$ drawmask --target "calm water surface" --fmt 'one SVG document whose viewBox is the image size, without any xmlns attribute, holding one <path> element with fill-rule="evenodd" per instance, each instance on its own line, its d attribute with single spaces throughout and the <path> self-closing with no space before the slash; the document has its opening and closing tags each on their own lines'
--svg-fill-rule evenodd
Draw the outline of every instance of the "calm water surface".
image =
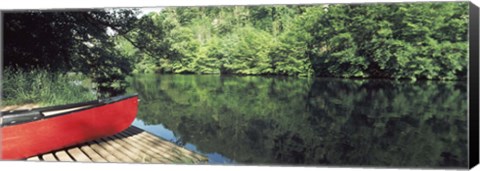
<svg viewBox="0 0 480 171">
<path fill-rule="evenodd" d="M 133 124 L 186 148 L 207 155 L 211 164 L 231 163 L 236 164 L 274 165 L 326 165 L 359 166 L 430 167 L 467 167 L 467 99 L 466 82 L 421 82 L 374 80 L 314 79 L 277 77 L 198 75 L 137 75 L 130 80 L 131 84 L 127 91 L 139 93 L 141 101 L 138 116 Z"/>
</svg>

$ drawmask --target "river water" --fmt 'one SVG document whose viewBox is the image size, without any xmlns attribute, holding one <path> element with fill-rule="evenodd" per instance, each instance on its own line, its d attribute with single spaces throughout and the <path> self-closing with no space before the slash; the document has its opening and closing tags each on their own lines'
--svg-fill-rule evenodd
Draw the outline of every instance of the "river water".
<svg viewBox="0 0 480 171">
<path fill-rule="evenodd" d="M 315 79 L 284 77 L 197 75 L 151 75 L 137 75 L 131 78 L 127 93 L 138 93 L 141 100 L 135 125 L 179 145 L 208 156 L 210 164 L 285 165 L 352 166 L 433 167 L 467 167 L 467 88 L 466 81 L 460 82 L 367 80 L 331 79 Z"/>
</svg>

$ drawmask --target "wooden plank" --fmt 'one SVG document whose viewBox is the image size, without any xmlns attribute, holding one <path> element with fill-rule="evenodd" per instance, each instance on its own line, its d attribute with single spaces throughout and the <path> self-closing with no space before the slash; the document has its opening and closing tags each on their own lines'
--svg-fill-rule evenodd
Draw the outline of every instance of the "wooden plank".
<svg viewBox="0 0 480 171">
<path fill-rule="evenodd" d="M 72 156 L 75 161 L 86 162 L 91 162 L 92 160 L 77 147 L 73 147 L 75 148 L 71 148 L 66 151 Z"/>
<path fill-rule="evenodd" d="M 138 154 L 132 153 L 129 149 L 124 147 L 115 141 L 115 139 L 107 138 L 101 138 L 101 140 L 102 140 L 107 144 L 117 151 L 123 154 L 130 159 L 132 159 L 129 161 L 136 162 L 141 162 L 141 158 L 136 157 L 134 156 L 138 156 Z"/>
<path fill-rule="evenodd" d="M 124 137 L 109 136 L 111 137 L 108 137 L 102 138 L 106 141 L 112 143 L 114 143 L 124 149 L 124 151 L 123 152 L 131 157 L 134 161 L 139 162 L 145 162 L 146 160 L 151 161 L 150 157 L 142 151 L 135 146 L 133 146 L 129 144 L 123 142 L 122 139 Z"/>
<path fill-rule="evenodd" d="M 46 161 L 57 161 L 57 160 L 53 154 L 52 153 L 49 153 L 42 155 L 43 160 Z"/>
<path fill-rule="evenodd" d="M 53 154 L 58 158 L 59 161 L 74 161 L 65 151 L 61 150 L 62 151 L 58 151 Z"/>
<path fill-rule="evenodd" d="M 147 146 L 140 142 L 138 142 L 134 136 L 127 136 L 126 134 L 122 133 L 118 134 L 116 134 L 115 137 L 123 137 L 119 140 L 123 141 L 123 142 L 127 148 L 130 148 L 138 150 L 152 158 L 152 161 L 162 163 L 172 163 L 176 160 L 173 160 L 170 158 L 164 156 L 163 153 L 158 153 L 153 150 L 152 150 L 150 146 Z"/>
<path fill-rule="evenodd" d="M 134 135 L 137 137 L 137 141 L 145 143 L 147 143 L 148 146 L 154 146 L 158 148 L 160 150 L 165 151 L 163 152 L 168 152 L 170 149 L 171 148 L 159 142 L 163 141 L 167 141 L 162 139 L 157 139 L 153 141 L 147 140 L 145 139 L 148 133 L 149 132 L 141 131 L 141 132 L 133 130 L 127 130 L 124 132 L 128 135 Z"/>
<path fill-rule="evenodd" d="M 38 156 L 34 156 L 34 157 L 27 158 L 28 161 L 40 161 L 40 158 Z"/>
<path fill-rule="evenodd" d="M 144 132 L 134 134 L 138 137 L 138 142 L 144 143 L 146 145 L 159 151 L 156 151 L 162 154 L 166 157 L 174 159 L 177 162 L 175 163 L 180 163 L 185 162 L 190 163 L 193 161 L 190 159 L 186 159 L 185 156 L 180 155 L 177 153 L 172 152 L 176 150 L 176 149 L 168 147 L 163 144 L 162 144 L 158 141 L 163 141 L 160 139 L 156 139 L 156 141 L 153 141 L 145 139 L 145 137 L 150 133 Z M 129 131 L 126 132 L 129 133 Z"/>
<path fill-rule="evenodd" d="M 80 147 L 80 150 L 86 154 L 92 161 L 97 162 L 108 162 L 108 160 L 107 160 L 101 156 L 101 155 L 96 152 L 88 145 L 84 145 Z"/>
<path fill-rule="evenodd" d="M 109 162 L 122 162 L 122 160 L 111 154 L 105 149 L 99 145 L 93 142 L 88 144 L 90 145 L 89 146 L 96 152 L 102 156 L 102 158 L 103 158 Z"/>
<path fill-rule="evenodd" d="M 110 154 L 121 160 L 121 162 L 134 162 L 133 160 L 126 155 L 120 151 L 119 151 L 110 145 L 105 142 L 101 140 L 94 140 L 94 141 L 96 144 L 104 149 Z"/>
<path fill-rule="evenodd" d="M 127 130 L 126 133 L 131 133 L 138 136 L 139 138 L 138 137 L 139 142 L 142 142 L 154 149 L 160 150 L 163 155 L 170 158 L 173 158 L 177 161 L 174 163 L 196 163 L 202 161 L 202 160 L 188 155 L 182 154 L 179 149 L 181 148 L 178 146 L 172 146 L 170 147 L 165 145 L 165 140 L 160 139 L 155 137 L 157 139 L 148 139 L 147 137 L 151 134 L 144 131 L 139 133 L 133 133 L 129 131 L 131 130 Z"/>
<path fill-rule="evenodd" d="M 138 145 L 133 145 L 126 142 L 125 141 L 126 137 L 116 136 L 111 136 L 113 137 L 108 137 L 108 139 L 114 141 L 119 144 L 127 150 L 134 154 L 135 160 L 142 163 L 151 162 L 158 162 L 165 163 L 165 161 L 157 158 L 146 150 L 142 150 L 142 149 L 143 148 Z"/>
<path fill-rule="evenodd" d="M 72 147 L 61 150 L 54 153 L 49 153 L 26 159 L 28 160 L 65 161 L 96 162 L 118 162 L 147 163 L 199 163 L 208 161 L 208 159 L 199 154 L 186 149 L 164 139 L 154 135 L 134 126 L 131 126 L 124 131 L 112 136 L 100 138 L 75 147 Z"/>
<path fill-rule="evenodd" d="M 181 156 L 178 156 L 169 152 L 169 150 L 157 145 L 154 143 L 147 141 L 142 140 L 141 134 L 143 134 L 145 133 L 135 134 L 137 140 L 136 143 L 138 144 L 142 144 L 145 146 L 149 147 L 149 149 L 156 153 L 158 155 L 160 155 L 174 163 L 182 163 L 182 159 Z M 186 161 L 184 162 L 188 162 L 190 161 Z"/>
<path fill-rule="evenodd" d="M 195 157 L 195 159 L 206 159 L 205 157 L 199 154 L 192 151 L 188 150 L 173 143 L 169 141 L 165 140 L 162 138 L 154 135 L 150 133 L 148 133 L 146 137 L 146 138 L 151 140 L 160 139 L 164 141 L 158 141 L 164 145 L 169 146 L 167 147 L 174 148 L 179 150 L 184 154 L 186 154 L 190 156 Z M 132 130 L 141 131 L 147 132 L 137 127 L 133 126 L 131 126 Z"/>
<path fill-rule="evenodd" d="M 172 163 L 177 160 L 172 158 L 171 157 L 162 151 L 161 151 L 154 149 L 156 148 L 152 149 L 152 146 L 149 146 L 138 140 L 138 139 L 137 135 L 130 136 L 124 133 L 121 133 L 116 135 L 117 136 L 121 136 L 125 137 L 128 141 L 126 141 L 126 142 L 136 146 L 138 146 L 138 148 L 154 157 L 162 162 L 167 163 Z"/>
<path fill-rule="evenodd" d="M 39 105 L 37 104 L 24 104 L 22 105 L 14 105 L 6 106 L 2 106 L 0 110 L 2 111 L 0 112 L 3 112 L 19 110 L 31 109 L 39 107 Z"/>
<path fill-rule="evenodd" d="M 159 144 L 167 148 L 167 149 L 171 149 L 171 151 L 182 155 L 183 157 L 184 155 L 193 160 L 205 161 L 208 160 L 208 159 L 201 155 L 192 151 L 188 150 L 162 138 L 154 135 L 145 131 L 144 131 L 139 128 L 132 126 L 132 130 L 139 132 L 144 132 L 147 134 L 141 134 L 145 137 L 142 137 L 146 140 L 150 140 L 152 142 L 156 142 L 154 143 Z M 159 138 L 162 141 L 158 141 Z"/>
</svg>

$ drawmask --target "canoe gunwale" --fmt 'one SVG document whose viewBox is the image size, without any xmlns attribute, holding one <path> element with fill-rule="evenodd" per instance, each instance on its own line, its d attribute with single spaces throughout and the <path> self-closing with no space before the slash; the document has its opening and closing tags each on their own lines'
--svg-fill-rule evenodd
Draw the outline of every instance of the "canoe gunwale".
<svg viewBox="0 0 480 171">
<path fill-rule="evenodd" d="M 72 113 L 90 109 L 97 107 L 102 106 L 138 96 L 138 94 L 134 94 L 117 96 L 104 99 L 99 99 L 91 101 L 69 104 L 37 108 L 29 109 L 6 111 L 1 112 L 0 119 L 0 127 L 4 127 L 26 123 L 60 116 Z M 23 114 L 27 114 L 30 113 L 39 113 L 40 115 L 34 119 L 29 120 L 20 122 L 12 123 L 4 123 L 5 118 L 15 118 L 15 116 L 19 116 Z M 64 110 L 70 109 L 72 108 L 80 108 L 75 110 L 70 110 L 56 114 L 52 115 L 43 115 L 44 112 Z M 83 106 L 89 106 L 87 107 L 81 107 Z"/>
</svg>

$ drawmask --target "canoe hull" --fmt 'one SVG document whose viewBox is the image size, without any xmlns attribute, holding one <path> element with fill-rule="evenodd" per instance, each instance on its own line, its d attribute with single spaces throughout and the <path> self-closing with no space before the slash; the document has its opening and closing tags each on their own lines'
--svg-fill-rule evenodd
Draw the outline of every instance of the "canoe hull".
<svg viewBox="0 0 480 171">
<path fill-rule="evenodd" d="M 60 149 L 82 143 L 102 137 L 113 135 L 122 131 L 129 127 L 135 118 L 138 110 L 138 97 L 134 96 L 123 100 L 100 106 L 40 120 L 16 125 L 6 126 L 1 128 L 1 160 L 15 160 L 22 159 Z"/>
</svg>

